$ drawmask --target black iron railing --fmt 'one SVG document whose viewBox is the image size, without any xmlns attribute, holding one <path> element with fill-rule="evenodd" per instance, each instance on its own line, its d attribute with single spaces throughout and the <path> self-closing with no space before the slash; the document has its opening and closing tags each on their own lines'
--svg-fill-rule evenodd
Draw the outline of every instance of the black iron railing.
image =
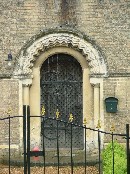
<svg viewBox="0 0 130 174">
<path fill-rule="evenodd" d="M 77 165 L 82 165 L 84 168 L 84 174 L 87 174 L 87 168 L 89 159 L 86 157 L 88 157 L 87 153 L 87 144 L 88 146 L 87 136 L 86 136 L 88 131 L 96 132 L 97 136 L 98 158 L 98 163 L 97 161 L 99 174 L 103 173 L 102 172 L 102 164 L 101 153 L 103 148 L 102 141 L 102 135 L 108 135 L 111 137 L 112 147 L 112 174 L 114 174 L 115 173 L 114 168 L 115 170 L 114 166 L 116 162 L 114 157 L 114 137 L 119 137 L 125 139 L 127 152 L 126 154 L 127 156 L 127 167 L 126 165 L 127 170 L 127 174 L 130 174 L 130 164 L 129 143 L 129 126 L 127 123 L 126 128 L 126 132 L 123 134 L 117 134 L 113 132 L 106 132 L 99 129 L 95 129 L 89 128 L 85 125 L 87 124 L 82 125 L 78 125 L 73 123 L 73 120 L 69 120 L 68 122 L 62 121 L 59 117 L 49 118 L 45 116 L 30 116 L 30 110 L 29 106 L 24 106 L 23 109 L 23 116 L 7 116 L 9 117 L 0 118 L 0 122 L 7 121 L 8 121 L 8 128 L 6 127 L 8 130 L 8 166 L 9 174 L 11 174 L 11 162 L 13 159 L 13 157 L 11 157 L 11 142 L 12 144 L 11 136 L 11 132 L 14 131 L 11 123 L 13 119 L 19 118 L 23 118 L 23 159 L 23 167 L 24 165 L 23 173 L 26 174 L 30 174 L 31 172 L 31 166 L 33 162 L 32 163 L 31 157 L 34 156 L 42 156 L 41 159 L 40 165 L 44 168 L 44 174 L 46 173 L 46 166 L 49 165 L 56 165 L 57 167 L 57 173 L 60 174 L 60 166 L 65 165 L 70 165 L 71 169 L 71 174 L 75 173 L 74 172 L 74 167 Z M 32 152 L 30 146 L 30 118 L 35 118 L 38 117 L 42 120 L 42 131 L 41 129 L 42 135 L 42 140 L 41 151 L 37 152 Z M 46 139 L 45 130 L 46 122 L 47 120 L 51 120 L 55 121 L 54 130 L 51 126 L 51 131 L 56 131 L 56 136 L 54 139 L 52 136 L 52 142 L 56 141 L 56 145 L 55 150 L 56 154 L 55 158 L 57 158 L 57 160 L 49 164 L 48 162 L 47 155 L 47 148 L 45 143 Z M 84 149 L 82 149 L 83 155 L 81 161 L 76 162 L 76 160 L 74 156 L 73 155 L 73 149 L 74 151 L 73 144 L 74 142 L 73 137 L 74 131 L 76 128 L 83 129 L 84 137 Z M 61 160 L 60 153 L 61 150 L 60 133 L 63 129 L 66 135 L 67 130 L 69 132 L 70 140 L 69 156 L 70 160 L 68 162 Z M 35 163 L 35 165 L 38 164 L 39 163 Z M 61 128 L 61 124 L 62 122 L 62 126 Z"/>
</svg>

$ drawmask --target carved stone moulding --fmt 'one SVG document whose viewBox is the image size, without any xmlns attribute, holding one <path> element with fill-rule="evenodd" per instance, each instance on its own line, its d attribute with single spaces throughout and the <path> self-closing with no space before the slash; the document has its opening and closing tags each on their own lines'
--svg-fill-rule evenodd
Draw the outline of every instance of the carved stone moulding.
<svg viewBox="0 0 130 174">
<path fill-rule="evenodd" d="M 30 46 L 26 49 L 26 53 L 24 55 L 22 50 L 18 58 L 17 63 L 14 70 L 13 76 L 16 78 L 23 78 L 28 77 L 32 78 L 32 71 L 34 64 L 34 63 L 38 58 L 38 56 L 46 51 L 47 49 L 57 47 L 63 46 L 66 47 L 70 47 L 73 49 L 81 50 L 80 51 L 81 53 L 86 59 L 90 68 L 90 72 L 92 75 L 97 74 L 102 74 L 102 76 L 106 76 L 107 74 L 107 69 L 106 64 L 103 57 L 102 57 L 100 52 L 94 48 L 92 44 L 87 42 L 87 41 L 73 34 L 65 33 L 55 33 L 53 34 L 49 34 L 44 36 L 39 39 L 38 39 Z"/>
</svg>

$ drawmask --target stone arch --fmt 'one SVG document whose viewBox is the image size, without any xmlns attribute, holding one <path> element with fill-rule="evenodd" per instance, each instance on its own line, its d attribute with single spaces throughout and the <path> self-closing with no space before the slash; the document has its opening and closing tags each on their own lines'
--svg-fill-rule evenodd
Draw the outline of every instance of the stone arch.
<svg viewBox="0 0 130 174">
<path fill-rule="evenodd" d="M 99 119 L 104 123 L 103 104 L 103 77 L 107 77 L 107 68 L 106 63 L 104 59 L 99 50 L 94 47 L 93 45 L 82 38 L 75 35 L 71 33 L 59 32 L 61 33 L 48 34 L 36 40 L 23 51 L 19 55 L 16 66 L 15 66 L 13 74 L 13 78 L 19 78 L 22 83 L 23 89 L 22 94 L 23 92 L 23 104 L 30 105 L 32 115 L 39 115 L 40 113 L 40 73 L 40 67 L 45 60 L 51 55 L 60 53 L 64 53 L 72 55 L 76 59 L 78 60 L 82 67 L 83 71 L 83 116 L 88 118 L 89 122 L 88 123 L 88 127 L 96 126 Z M 37 117 L 36 119 L 32 120 L 31 124 L 32 132 L 32 144 L 40 144 L 40 121 Z M 94 135 L 88 133 L 88 137 L 91 143 L 93 140 Z M 93 114 L 91 111 L 93 103 Z M 94 138 L 95 144 L 98 141 Z M 93 120 L 94 117 L 94 122 Z M 37 121 L 37 126 L 36 124 Z"/>
<path fill-rule="evenodd" d="M 47 58 L 55 54 L 61 54 L 59 53 L 70 55 L 80 63 L 82 70 L 82 76 L 83 80 L 82 93 L 83 106 L 82 110 L 83 114 L 83 120 L 87 115 L 88 123 L 89 127 L 92 127 L 93 122 L 92 121 L 92 117 L 93 113 L 91 105 L 92 107 L 93 103 L 93 87 L 90 82 L 89 76 L 90 72 L 87 61 L 86 61 L 81 53 L 76 50 L 72 49 L 73 48 L 68 48 L 64 46 L 56 46 L 58 47 L 51 48 L 48 50 L 46 50 L 43 54 L 39 54 L 38 58 L 37 58 L 32 70 L 33 70 L 32 75 L 33 75 L 32 84 L 29 89 L 29 86 L 28 89 L 29 103 L 31 110 L 31 115 L 40 115 L 40 108 L 41 102 L 40 104 L 41 99 L 40 80 L 40 70 L 42 65 Z M 41 129 L 36 129 L 41 126 L 39 119 L 40 118 L 38 118 L 33 121 L 32 119 L 31 126 L 32 132 L 31 136 L 33 137 L 32 140 L 32 144 L 37 144 L 38 141 L 40 144 L 40 130 L 39 132 L 37 131 Z M 28 96 L 27 95 L 26 91 L 26 87 L 24 87 L 23 90 L 24 97 Z M 28 79 L 27 78 L 27 82 L 31 84 Z M 93 135 L 90 136 L 90 132 L 88 136 L 92 137 Z M 37 136 L 34 135 L 38 134 L 37 135 Z M 88 139 L 90 139 L 91 142 L 91 138 Z M 37 122 L 37 127 L 36 125 Z M 87 106 L 86 104 L 87 102 Z"/>
<path fill-rule="evenodd" d="M 32 77 L 32 70 L 34 66 L 34 63 L 37 59 L 39 55 L 44 53 L 47 50 L 54 47 L 68 47 L 80 51 L 81 53 L 86 59 L 88 63 L 90 70 L 90 74 L 93 75 L 97 75 L 106 76 L 107 74 L 107 67 L 105 61 L 103 57 L 99 51 L 93 47 L 93 45 L 82 38 L 79 37 L 74 35 L 75 34 L 66 33 L 62 32 L 64 33 L 60 33 L 48 34 L 36 40 L 32 45 L 27 48 L 25 54 L 22 50 L 16 64 L 13 75 L 17 78 L 27 77 Z"/>
</svg>

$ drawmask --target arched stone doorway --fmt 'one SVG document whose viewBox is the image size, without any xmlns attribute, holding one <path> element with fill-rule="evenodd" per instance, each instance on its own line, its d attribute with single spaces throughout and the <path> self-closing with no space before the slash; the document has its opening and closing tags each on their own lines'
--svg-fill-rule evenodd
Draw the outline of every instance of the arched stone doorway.
<svg viewBox="0 0 130 174">
<path fill-rule="evenodd" d="M 74 118 L 73 123 L 80 125 L 84 124 L 83 123 L 83 109 L 82 86 L 82 68 L 78 61 L 71 56 L 66 54 L 55 54 L 47 58 L 41 67 L 40 72 L 41 106 L 42 107 L 43 105 L 45 109 L 45 113 L 46 117 L 51 117 L 51 118 L 55 117 L 56 111 L 58 110 L 60 114 L 60 119 L 64 121 L 69 122 L 69 115 L 72 114 Z M 45 138 L 44 143 L 45 143 L 45 147 L 49 148 L 53 148 L 56 147 L 56 139 L 53 138 L 56 137 L 56 124 L 55 120 L 49 120 L 45 122 L 44 123 L 44 133 Z M 70 129 L 69 125 L 63 125 L 65 124 L 59 122 L 59 144 L 60 148 L 69 148 L 70 146 L 71 140 Z M 78 128 L 75 128 L 73 134 L 73 148 L 78 148 L 82 149 L 83 147 L 83 130 Z"/>
<path fill-rule="evenodd" d="M 99 50 L 97 50 L 95 46 L 83 39 L 83 37 L 77 36 L 70 33 L 60 33 L 48 34 L 42 37 L 35 40 L 31 45 L 27 46 L 25 52 L 21 51 L 13 74 L 13 78 L 17 78 L 20 80 L 22 89 L 23 99 L 21 103 L 31 105 L 31 115 L 41 115 L 40 108 L 40 70 L 43 63 L 51 56 L 57 54 L 66 54 L 70 55 L 76 59 L 80 64 L 82 68 L 83 80 L 83 98 L 82 96 L 83 102 L 83 118 L 87 118 L 87 126 L 96 128 L 99 118 L 102 124 L 102 130 L 104 127 L 103 100 L 103 78 L 107 76 L 107 67 L 104 59 Z M 37 118 L 33 118 L 31 121 L 31 146 L 38 145 L 40 146 L 41 142 L 41 120 Z M 87 140 L 88 144 L 92 142 L 97 142 L 94 135 L 87 131 Z M 22 140 L 22 133 L 21 138 Z"/>
</svg>

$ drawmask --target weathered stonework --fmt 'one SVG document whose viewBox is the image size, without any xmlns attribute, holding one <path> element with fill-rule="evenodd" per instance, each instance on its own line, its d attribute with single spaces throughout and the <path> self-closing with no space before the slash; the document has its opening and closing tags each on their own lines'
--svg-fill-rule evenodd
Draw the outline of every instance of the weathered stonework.
<svg viewBox="0 0 130 174">
<path fill-rule="evenodd" d="M 113 77 L 104 80 L 104 99 L 110 96 L 116 97 L 119 101 L 118 102 L 118 109 L 117 113 L 106 113 L 106 111 L 104 112 L 105 116 L 105 124 L 106 130 L 109 131 L 111 126 L 112 126 L 112 122 L 115 126 L 116 132 L 121 133 L 125 132 L 125 124 L 130 122 L 129 113 L 130 115 L 130 87 L 129 89 L 130 83 L 130 77 L 121 77 L 115 78 L 117 77 Z M 104 108 L 105 110 L 105 106 L 104 104 Z M 107 124 L 108 123 L 110 124 Z"/>
<path fill-rule="evenodd" d="M 23 55 L 23 51 L 20 55 L 16 66 L 13 74 L 17 77 L 18 76 L 23 76 L 21 75 L 27 76 L 32 75 L 32 68 L 34 63 L 37 59 L 38 56 L 46 51 L 47 49 L 60 46 L 71 47 L 73 48 L 71 49 L 76 49 L 81 50 L 82 53 L 88 62 L 90 69 L 91 75 L 98 74 L 105 76 L 107 75 L 107 68 L 104 60 L 98 52 L 98 51 L 93 48 L 91 44 L 80 38 L 71 34 L 63 33 L 59 33 L 57 34 L 51 34 L 43 37 L 38 40 L 37 40 L 28 48 L 27 49 L 25 55 Z"/>
<path fill-rule="evenodd" d="M 19 115 L 19 81 L 17 80 L 3 79 L 1 80 L 0 81 L 0 118 L 10 117 Z M 0 161 L 8 156 L 9 140 L 9 120 L 7 119 L 5 120 L 0 120 L 0 131 L 1 129 L 0 138 Z M 17 154 L 19 153 L 20 139 L 20 129 L 19 131 L 20 123 L 19 118 L 13 118 L 15 119 L 11 119 L 11 125 L 10 123 L 11 131 L 10 136 L 11 148 L 14 149 L 16 155 Z"/>
<path fill-rule="evenodd" d="M 1 13 L 0 24 L 1 31 L 0 40 L 0 102 L 0 111 L 1 117 L 7 116 L 6 112 L 9 106 L 12 108 L 12 115 L 21 115 L 23 102 L 29 104 L 31 99 L 30 94 L 33 95 L 33 100 L 35 100 L 34 91 L 37 91 L 36 82 L 40 87 L 39 82 L 40 75 L 38 75 L 41 64 L 36 68 L 35 66 L 39 59 L 46 54 L 49 56 L 48 52 L 58 48 L 62 50 L 63 47 L 70 49 L 68 53 L 72 51 L 77 51 L 75 55 L 81 55 L 86 61 L 85 67 L 89 67 L 84 78 L 84 83 L 90 87 L 90 85 L 92 89 L 85 88 L 85 96 L 91 99 L 83 100 L 88 104 L 88 101 L 91 100 L 92 109 L 93 111 L 91 115 L 87 116 L 92 126 L 96 126 L 98 119 L 98 115 L 100 116 L 101 124 L 103 130 L 109 131 L 112 123 L 115 125 L 115 131 L 123 133 L 125 132 L 125 124 L 130 122 L 130 89 L 130 60 L 129 37 L 129 12 L 130 2 L 124 0 L 120 1 L 102 0 L 36 0 L 8 0 L 4 1 L 0 0 L 0 15 Z M 11 123 L 14 130 L 11 135 L 12 137 L 11 141 L 12 149 L 17 149 L 19 152 L 19 146 L 22 147 L 22 125 L 20 120 L 16 119 Z M 114 96 L 118 98 L 118 112 L 114 114 L 106 113 L 104 99 L 111 96 Z M 6 128 L 8 123 L 3 124 L 0 120 L 0 129 L 2 129 L 2 133 L 0 136 L 0 140 L 2 144 L 1 148 L 4 149 L 4 146 L 8 144 L 8 136 Z M 8 67 L 7 56 L 10 51 L 11 51 L 13 58 L 12 65 Z M 90 98 L 88 91 L 94 91 Z M 99 84 L 98 91 L 93 85 Z M 94 93 L 98 98 L 94 99 Z M 20 138 L 17 139 L 20 131 Z M 36 102 L 40 103 L 40 99 Z M 93 105 L 97 102 L 96 106 Z"/>
<path fill-rule="evenodd" d="M 7 74 L 4 61 L 7 57 L 10 48 L 14 59 L 20 50 L 31 37 L 35 35 L 41 31 L 64 28 L 69 31 L 77 30 L 83 33 L 96 43 L 99 47 L 104 55 L 108 64 L 109 71 L 113 73 L 116 72 L 128 73 L 130 69 L 129 60 L 130 53 L 129 50 L 129 17 L 128 12 L 129 6 L 129 2 L 125 1 L 103 1 L 101 2 L 93 0 L 92 1 L 80 0 L 79 1 L 75 0 L 65 1 L 63 5 L 63 0 L 53 1 L 54 0 L 44 1 L 38 0 L 37 2 L 34 0 L 20 1 L 16 0 L 12 1 L 8 0 L 5 2 L 1 2 L 1 8 L 0 6 L 1 16 L 1 26 L 0 49 L 0 55 L 2 55 L 1 62 L 1 74 Z M 72 8 L 72 3 L 73 4 L 73 11 Z"/>
</svg>

